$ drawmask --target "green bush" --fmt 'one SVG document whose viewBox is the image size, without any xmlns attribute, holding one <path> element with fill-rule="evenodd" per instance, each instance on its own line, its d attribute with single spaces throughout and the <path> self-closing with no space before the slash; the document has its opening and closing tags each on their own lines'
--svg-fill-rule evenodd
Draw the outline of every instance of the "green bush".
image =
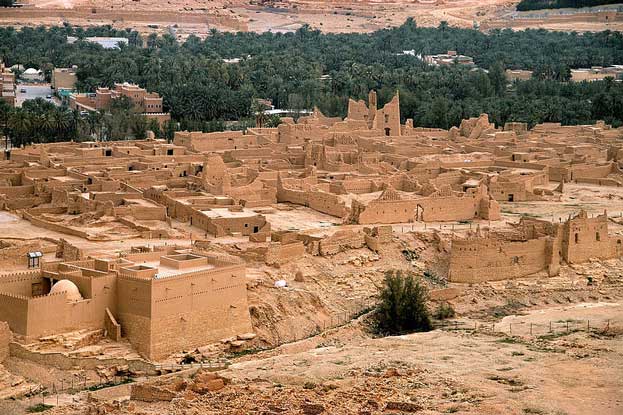
<svg viewBox="0 0 623 415">
<path fill-rule="evenodd" d="M 42 403 L 40 403 L 35 405 L 28 407 L 26 411 L 29 413 L 38 413 L 46 411 L 52 408 L 54 406 Z"/>
<path fill-rule="evenodd" d="M 430 331 L 432 327 L 430 316 L 426 303 L 428 296 L 427 289 L 416 280 L 411 272 L 404 273 L 400 271 L 392 270 L 385 273 L 384 286 L 381 291 L 377 311 L 375 317 L 375 329 L 378 334 L 391 335 L 413 332 Z"/>
<path fill-rule="evenodd" d="M 440 320 L 448 319 L 449 318 L 453 318 L 455 315 L 455 311 L 451 305 L 449 303 L 443 302 L 438 305 L 433 315 L 434 318 Z"/>
</svg>

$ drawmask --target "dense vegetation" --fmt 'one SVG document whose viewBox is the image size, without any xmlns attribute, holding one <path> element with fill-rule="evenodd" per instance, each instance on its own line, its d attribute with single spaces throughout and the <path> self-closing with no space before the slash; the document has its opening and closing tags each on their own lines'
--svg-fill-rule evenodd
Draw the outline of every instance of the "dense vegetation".
<svg viewBox="0 0 623 415">
<path fill-rule="evenodd" d="M 14 0 L 0 0 L 0 7 L 12 7 L 14 4 Z"/>
<path fill-rule="evenodd" d="M 517 6 L 517 11 L 524 11 L 546 9 L 571 8 L 591 7 L 595 6 L 613 4 L 621 3 L 621 0 L 522 0 Z"/>
<path fill-rule="evenodd" d="M 172 138 L 173 126 L 166 123 L 165 131 L 161 131 L 156 121 L 149 121 L 143 116 L 132 111 L 132 104 L 126 97 L 115 101 L 110 110 L 103 112 L 90 112 L 84 116 L 78 111 L 73 111 L 65 107 L 59 107 L 41 98 L 24 102 L 21 108 L 11 108 L 4 101 L 0 100 L 0 132 L 11 138 L 11 145 L 16 146 L 32 143 L 78 140 L 89 138 L 108 140 L 122 140 L 130 137 L 138 139 L 145 139 L 148 130 L 152 130 L 157 136 Z"/>
<path fill-rule="evenodd" d="M 345 116 L 348 97 L 365 98 L 369 89 L 377 89 L 380 104 L 387 102 L 396 91 L 400 90 L 402 118 L 414 118 L 414 125 L 447 128 L 460 123 L 461 119 L 487 112 L 496 124 L 501 125 L 508 121 L 524 121 L 532 125 L 539 122 L 591 123 L 600 118 L 617 126 L 623 124 L 623 85 L 617 82 L 567 83 L 570 68 L 623 64 L 623 36 L 620 32 L 578 33 L 549 32 L 544 30 L 495 30 L 488 34 L 473 30 L 452 28 L 443 23 L 437 28 L 418 28 L 413 20 L 408 20 L 403 26 L 368 34 L 326 34 L 304 27 L 294 33 L 221 33 L 215 30 L 204 40 L 192 36 L 181 45 L 170 35 L 159 36 L 151 35 L 144 41 L 136 32 L 101 27 L 85 29 L 68 26 L 49 28 L 0 28 L 0 58 L 10 65 L 18 64 L 41 69 L 49 76 L 52 68 L 78 65 L 79 90 L 85 91 L 123 81 L 135 82 L 164 96 L 165 105 L 181 128 L 208 131 L 225 127 L 230 120 L 251 119 L 254 98 L 269 98 L 277 108 L 310 108 L 315 105 L 329 116 Z M 416 54 L 430 54 L 454 50 L 473 57 L 480 71 L 456 65 L 440 68 L 425 65 L 415 56 L 400 54 L 404 50 L 414 50 Z M 118 50 L 104 50 L 101 46 L 80 41 L 73 44 L 66 43 L 66 36 L 126 36 L 130 44 Z M 503 71 L 508 68 L 535 70 L 535 79 L 507 86 Z M 241 58 L 239 63 L 226 63 L 222 59 Z"/>
<path fill-rule="evenodd" d="M 426 303 L 427 299 L 427 290 L 410 272 L 404 273 L 398 269 L 385 272 L 384 284 L 379 296 L 379 302 L 374 319 L 374 330 L 380 334 L 387 335 L 394 335 L 415 332 L 428 331 L 432 329 L 432 323 Z"/>
</svg>

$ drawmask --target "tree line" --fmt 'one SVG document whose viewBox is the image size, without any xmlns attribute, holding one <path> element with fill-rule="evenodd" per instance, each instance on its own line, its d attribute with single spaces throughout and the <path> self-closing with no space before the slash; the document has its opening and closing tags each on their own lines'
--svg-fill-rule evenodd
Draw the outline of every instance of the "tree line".
<svg viewBox="0 0 623 415">
<path fill-rule="evenodd" d="M 123 140 L 129 138 L 142 139 L 146 138 L 148 131 L 153 131 L 156 136 L 172 139 L 175 129 L 174 123 L 165 123 L 162 127 L 154 120 L 149 120 L 144 116 L 133 111 L 131 102 L 125 97 L 113 100 L 110 110 L 102 111 L 94 111 L 83 114 L 79 111 L 56 105 L 41 98 L 25 101 L 21 108 L 13 108 L 4 101 L 0 99 L 0 131 L 11 143 L 13 147 L 34 143 L 41 143 L 67 141 L 78 141 L 87 139 L 98 140 Z"/>
<path fill-rule="evenodd" d="M 524 11 L 546 9 L 573 8 L 591 7 L 595 6 L 621 3 L 621 0 L 523 0 L 518 3 L 517 8 L 518 11 Z"/>
<path fill-rule="evenodd" d="M 567 83 L 570 68 L 623 64 L 623 36 L 620 32 L 578 33 L 550 32 L 543 30 L 494 30 L 486 34 L 476 30 L 452 28 L 443 22 L 438 28 L 421 28 L 410 18 L 402 26 L 366 34 L 325 34 L 305 26 L 292 33 L 223 33 L 213 29 L 204 40 L 192 35 L 182 44 L 170 35 L 142 37 L 133 30 L 119 30 L 106 26 L 83 29 L 67 25 L 49 28 L 0 28 L 0 57 L 10 66 L 16 63 L 41 69 L 48 77 L 53 67 L 77 65 L 78 89 L 87 92 L 101 86 L 112 87 L 115 82 L 134 82 L 163 96 L 165 109 L 171 112 L 174 128 L 213 131 L 240 120 L 239 126 L 253 125 L 255 118 L 254 109 L 257 98 L 271 99 L 276 108 L 309 109 L 317 105 L 327 116 L 345 116 L 349 97 L 364 99 L 371 88 L 377 90 L 380 106 L 389 101 L 396 91 L 400 91 L 402 119 L 413 118 L 416 126 L 448 128 L 467 118 L 487 112 L 498 126 L 512 120 L 532 124 L 543 122 L 560 122 L 564 124 L 591 123 L 600 118 L 616 126 L 623 125 L 623 85 L 619 82 Z M 437 54 L 451 50 L 473 57 L 477 68 L 456 65 L 433 67 L 425 64 L 416 56 L 404 52 L 413 50 L 415 55 Z M 70 45 L 65 38 L 69 35 L 82 39 L 87 36 L 129 37 L 129 45 L 111 50 L 80 40 Z M 504 69 L 526 69 L 535 71 L 534 79 L 508 85 Z M 239 58 L 239 63 L 227 63 L 231 58 Z"/>
</svg>

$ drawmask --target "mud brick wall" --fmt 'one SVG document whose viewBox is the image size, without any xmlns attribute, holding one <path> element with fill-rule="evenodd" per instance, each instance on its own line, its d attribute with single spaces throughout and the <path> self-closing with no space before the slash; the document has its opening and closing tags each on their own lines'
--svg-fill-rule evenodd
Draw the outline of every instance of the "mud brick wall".
<svg viewBox="0 0 623 415">
<path fill-rule="evenodd" d="M 449 280 L 453 282 L 473 283 L 500 280 L 520 277 L 533 274 L 547 268 L 551 260 L 547 254 L 547 238 L 542 238 L 525 241 L 508 241 L 480 238 L 463 240 L 453 240 L 451 249 L 449 273 Z"/>
</svg>

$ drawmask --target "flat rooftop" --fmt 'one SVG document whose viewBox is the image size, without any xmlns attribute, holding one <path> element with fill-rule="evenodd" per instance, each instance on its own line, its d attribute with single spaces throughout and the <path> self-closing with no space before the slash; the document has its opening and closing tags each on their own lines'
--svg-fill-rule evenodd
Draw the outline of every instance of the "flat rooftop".
<svg viewBox="0 0 623 415">
<path fill-rule="evenodd" d="M 190 273 L 200 271 L 205 271 L 217 268 L 213 265 L 209 264 L 203 264 L 199 266 L 190 267 L 178 269 L 161 263 L 160 260 L 155 260 L 153 261 L 149 261 L 138 264 L 137 265 L 154 268 L 158 271 L 155 276 L 156 279 L 162 278 L 166 278 Z"/>
<path fill-rule="evenodd" d="M 258 214 L 252 210 L 248 210 L 244 209 L 241 211 L 231 211 L 226 208 L 217 208 L 209 210 L 202 210 L 201 212 L 207 216 L 211 218 L 248 218 L 257 216 Z"/>
</svg>

